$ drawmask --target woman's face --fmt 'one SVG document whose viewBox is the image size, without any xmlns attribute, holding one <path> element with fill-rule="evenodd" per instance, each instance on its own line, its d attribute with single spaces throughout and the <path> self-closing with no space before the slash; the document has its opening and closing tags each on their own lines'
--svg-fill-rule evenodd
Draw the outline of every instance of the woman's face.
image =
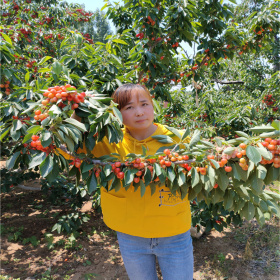
<svg viewBox="0 0 280 280">
<path fill-rule="evenodd" d="M 130 130 L 145 130 L 149 128 L 153 125 L 154 115 L 154 110 L 153 105 L 146 91 L 141 89 L 134 89 L 132 93 L 130 101 L 120 110 L 123 118 L 123 122 L 126 127 Z"/>
</svg>

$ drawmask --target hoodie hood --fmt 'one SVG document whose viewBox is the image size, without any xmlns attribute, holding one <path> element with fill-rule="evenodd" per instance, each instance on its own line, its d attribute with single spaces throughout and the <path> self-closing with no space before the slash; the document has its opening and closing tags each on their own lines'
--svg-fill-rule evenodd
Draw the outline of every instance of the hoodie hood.
<svg viewBox="0 0 280 280">
<path fill-rule="evenodd" d="M 155 143 L 159 143 L 156 139 L 152 138 L 153 136 L 160 135 L 171 135 L 172 133 L 166 128 L 162 125 L 157 123 L 154 123 L 157 127 L 156 131 L 150 136 L 145 139 L 141 140 L 138 140 L 132 137 L 129 132 L 127 128 L 125 126 L 122 130 L 124 135 L 124 139 L 123 143 L 126 147 L 128 149 L 133 153 L 138 154 L 142 154 L 142 146 L 144 146 L 147 150 L 149 154 L 149 152 L 151 147 L 153 147 Z"/>
</svg>

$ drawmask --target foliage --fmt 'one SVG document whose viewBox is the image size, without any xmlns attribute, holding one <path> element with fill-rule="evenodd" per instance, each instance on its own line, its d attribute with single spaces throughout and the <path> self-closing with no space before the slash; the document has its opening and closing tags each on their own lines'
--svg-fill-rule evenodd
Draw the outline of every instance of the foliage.
<svg viewBox="0 0 280 280">
<path fill-rule="evenodd" d="M 240 215 L 232 211 L 225 210 L 222 202 L 214 204 L 207 205 L 205 201 L 197 202 L 197 200 L 193 200 L 191 203 L 192 215 L 192 226 L 197 228 L 198 233 L 203 225 L 206 232 L 210 231 L 214 228 L 220 232 L 229 225 L 233 224 L 237 226 L 242 224 L 242 219 L 241 221 Z"/>
<path fill-rule="evenodd" d="M 90 219 L 89 215 L 88 215 L 84 213 L 69 213 L 71 214 L 63 215 L 63 216 L 59 218 L 58 222 L 53 226 L 52 231 L 57 231 L 59 234 L 64 231 L 69 234 L 76 231 L 80 228 L 82 224 L 86 222 Z"/>
<path fill-rule="evenodd" d="M 51 205 L 60 205 L 63 203 L 68 202 L 73 210 L 78 210 L 76 209 L 81 208 L 83 203 L 88 199 L 87 196 L 87 191 L 85 187 L 81 185 L 77 185 L 72 183 L 68 181 L 64 178 L 63 177 L 59 177 L 50 183 L 45 179 L 42 180 L 41 184 L 42 188 L 42 192 L 46 195 L 47 199 L 53 204 Z"/>
<path fill-rule="evenodd" d="M 277 154 L 261 145 L 263 138 L 279 138 L 279 122 L 275 121 L 279 116 L 279 74 L 276 67 L 271 67 L 278 39 L 278 15 L 276 3 L 262 3 L 254 7 L 241 5 L 233 6 L 216 0 L 206 1 L 146 1 L 124 0 L 123 5 L 106 2 L 107 15 L 117 27 L 117 35 L 108 35 L 105 41 L 94 33 L 82 34 L 95 24 L 93 14 L 85 11 L 79 5 L 53 0 L 27 1 L 6 1 L 1 4 L 3 21 L 1 27 L 1 141 L 7 147 L 9 158 L 6 168 L 13 169 L 22 166 L 40 170 L 40 174 L 51 184 L 61 173 L 66 172 L 76 178 L 76 186 L 67 185 L 67 193 L 62 186 L 52 192 L 52 198 L 62 193 L 69 196 L 78 195 L 80 204 L 87 194 L 95 196 L 100 185 L 109 190 L 119 190 L 122 181 L 126 189 L 130 187 L 140 188 L 143 196 L 149 184 L 153 193 L 156 185 L 167 184 L 173 194 L 186 195 L 192 200 L 196 197 L 199 202 L 205 201 L 209 211 L 216 211 L 214 205 L 221 203 L 220 210 L 251 219 L 255 216 L 261 224 L 272 214 L 279 215 L 278 196 L 262 189 L 263 185 L 278 179 Z M 166 158 L 162 151 L 153 157 L 146 157 L 144 149 L 142 155 L 129 155 L 127 167 L 121 163 L 119 172 L 113 172 L 113 163 L 121 161 L 116 154 L 93 160 L 90 152 L 98 141 L 106 136 L 110 143 L 119 142 L 122 138 L 120 113 L 109 97 L 118 86 L 126 82 L 143 83 L 150 89 L 157 108 L 159 121 L 186 129 L 183 138 L 177 130 L 170 128 L 171 132 L 181 138 L 180 145 L 174 146 L 178 155 L 170 165 L 159 164 L 158 156 Z M 77 229 L 86 218 L 74 213 L 62 218 L 56 227 L 57 231 Z M 245 151 L 242 157 L 246 164 L 242 167 L 232 154 L 241 150 Z M 225 155 L 229 156 L 227 166 L 233 170 L 226 172 L 219 162 Z M 71 160 L 66 160 L 57 150 L 63 146 L 70 154 Z M 184 42 L 198 50 L 191 55 L 184 51 Z M 149 167 L 134 167 L 132 161 L 138 158 Z M 172 96 L 170 92 L 174 85 L 181 85 L 183 90 Z M 223 84 L 225 78 L 233 83 L 218 90 L 214 83 Z M 165 99 L 172 104 L 164 112 L 160 109 Z M 157 139 L 163 143 L 172 143 L 172 137 Z M 178 156 L 189 156 L 190 160 L 179 163 Z M 77 154 L 78 149 L 85 146 L 86 154 Z M 163 120 L 161 114 L 172 117 L 181 117 Z M 216 157 L 209 162 L 207 156 L 213 153 Z M 71 117 L 74 111 L 82 123 Z M 247 144 L 247 149 L 238 148 L 240 143 Z M 197 172 L 197 168 L 206 168 L 206 173 Z M 187 134 L 192 138 L 189 144 L 185 140 Z M 202 128 L 204 140 L 196 128 Z M 81 188 L 78 182 L 81 178 L 85 183 Z M 214 138 L 215 133 L 225 139 Z M 188 86 L 192 90 L 186 95 Z M 233 17 L 238 12 L 240 17 Z"/>
<path fill-rule="evenodd" d="M 36 179 L 40 177 L 40 174 L 37 172 L 32 171 L 34 170 L 22 171 L 16 171 L 14 172 L 5 168 L 1 168 L 3 169 L 0 169 L 1 183 L 1 192 L 8 192 L 10 191 L 12 187 L 16 186 L 22 182 L 28 180 Z"/>
</svg>

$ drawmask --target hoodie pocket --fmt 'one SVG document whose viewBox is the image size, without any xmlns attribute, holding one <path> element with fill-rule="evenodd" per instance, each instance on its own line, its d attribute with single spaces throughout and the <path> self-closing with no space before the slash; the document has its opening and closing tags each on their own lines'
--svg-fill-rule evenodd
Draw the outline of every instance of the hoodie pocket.
<svg viewBox="0 0 280 280">
<path fill-rule="evenodd" d="M 104 222 L 110 227 L 115 227 L 115 225 L 117 225 L 121 223 L 124 223 L 126 219 L 126 198 L 122 197 L 118 197 L 108 193 L 106 191 L 102 191 L 101 194 L 101 205 L 103 216 Z"/>
</svg>

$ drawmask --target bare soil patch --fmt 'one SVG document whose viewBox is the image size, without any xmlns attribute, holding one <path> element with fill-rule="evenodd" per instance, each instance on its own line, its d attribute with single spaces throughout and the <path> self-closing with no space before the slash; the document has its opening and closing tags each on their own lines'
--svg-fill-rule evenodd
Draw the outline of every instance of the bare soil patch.
<svg viewBox="0 0 280 280">
<path fill-rule="evenodd" d="M 11 193 L 1 193 L 1 225 L 3 230 L 1 242 L 1 267 L 0 276 L 8 276 L 12 278 L 29 279 L 71 279 L 75 280 L 90 279 L 101 279 L 108 280 L 119 279 L 124 280 L 128 279 L 122 260 L 115 232 L 110 229 L 104 224 L 101 213 L 98 213 L 91 208 L 91 203 L 87 203 L 83 206 L 82 211 L 89 213 L 91 217 L 90 221 L 84 224 L 78 238 L 71 243 L 71 238 L 66 235 L 52 233 L 54 238 L 52 242 L 57 244 L 49 250 L 45 234 L 50 233 L 60 214 L 66 213 L 69 209 L 68 205 L 53 206 L 45 200 L 40 191 L 29 191 L 13 188 Z M 280 279 L 279 264 L 280 248 L 270 248 L 266 240 L 260 241 L 264 243 L 255 248 L 254 237 L 257 233 L 267 238 L 279 238 L 279 223 L 274 219 L 262 229 L 253 221 L 245 224 L 240 228 L 229 228 L 222 232 L 212 231 L 198 239 L 193 239 L 195 264 L 194 271 L 194 279 L 198 280 L 207 279 L 218 279 L 245 280 L 253 279 L 268 280 Z M 32 238 L 35 245 L 31 244 L 30 238 Z M 161 280 L 160 270 L 158 274 Z"/>
</svg>

